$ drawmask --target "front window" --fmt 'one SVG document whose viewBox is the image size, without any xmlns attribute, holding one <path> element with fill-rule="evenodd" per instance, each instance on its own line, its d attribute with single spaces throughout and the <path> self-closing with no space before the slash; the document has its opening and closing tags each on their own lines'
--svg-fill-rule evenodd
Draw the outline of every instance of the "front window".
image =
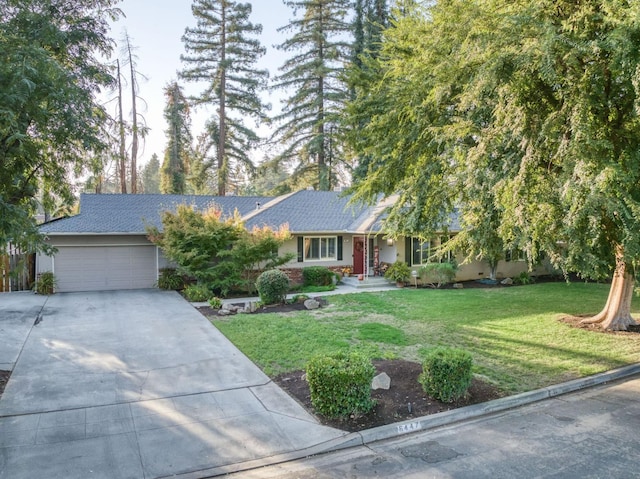
<svg viewBox="0 0 640 479">
<path fill-rule="evenodd" d="M 337 256 L 336 251 L 337 237 L 304 237 L 304 261 L 311 261 L 336 260 Z"/>
<path fill-rule="evenodd" d="M 432 262 L 437 262 L 441 263 L 446 262 L 450 262 L 453 260 L 454 256 L 452 252 L 448 251 L 442 254 L 438 254 L 438 249 L 446 243 L 452 236 L 446 235 L 442 235 L 427 241 L 423 241 L 418 238 L 412 238 L 412 265 L 420 265 Z"/>
</svg>

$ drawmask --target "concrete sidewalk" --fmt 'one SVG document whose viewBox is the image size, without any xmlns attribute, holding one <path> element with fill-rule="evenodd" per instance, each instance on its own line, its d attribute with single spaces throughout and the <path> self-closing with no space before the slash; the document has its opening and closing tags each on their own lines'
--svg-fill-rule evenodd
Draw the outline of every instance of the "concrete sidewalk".
<svg viewBox="0 0 640 479">
<path fill-rule="evenodd" d="M 6 318 L 23 307 L 24 311 L 14 323 L 16 334 L 12 351 L 3 361 L 16 364 L 0 403 L 0 478 L 14 479 L 42 477 L 45 471 L 48 478 L 156 478 L 170 476 L 203 477 L 223 467 L 283 455 L 339 440 L 346 433 L 322 425 L 267 377 L 199 313 L 176 293 L 147 290 L 94 293 L 57 294 L 48 298 L 15 293 L 0 295 L 0 317 Z M 25 338 L 24 346 L 18 347 L 20 337 Z"/>
</svg>

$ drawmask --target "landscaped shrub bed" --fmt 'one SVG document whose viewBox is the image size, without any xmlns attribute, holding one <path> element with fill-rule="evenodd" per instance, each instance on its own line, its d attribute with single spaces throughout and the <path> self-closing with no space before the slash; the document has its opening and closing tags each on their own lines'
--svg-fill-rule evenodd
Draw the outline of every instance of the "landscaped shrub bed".
<svg viewBox="0 0 640 479">
<path fill-rule="evenodd" d="M 371 383 L 376 371 L 370 358 L 359 353 L 340 352 L 333 355 L 315 357 L 308 362 L 306 369 L 307 379 L 310 389 L 311 401 L 315 410 L 320 414 L 330 418 L 345 417 L 354 414 L 364 414 L 370 411 L 376 404 L 371 397 Z"/>
<path fill-rule="evenodd" d="M 450 403 L 464 396 L 471 383 L 472 377 L 472 357 L 470 353 L 460 349 L 439 347 L 431 350 L 426 355 L 423 362 L 423 371 L 419 378 L 425 392 L 431 396 L 445 403 Z"/>
<path fill-rule="evenodd" d="M 261 300 L 264 304 L 268 305 L 282 303 L 285 301 L 286 295 L 290 285 L 289 279 L 285 272 L 275 269 L 264 271 L 259 277 L 256 282 L 256 286 Z"/>
<path fill-rule="evenodd" d="M 329 269 L 325 267 L 319 266 L 314 266 L 310 267 L 305 267 L 302 272 L 303 276 L 303 286 L 327 286 L 332 284 L 335 273 Z"/>
</svg>

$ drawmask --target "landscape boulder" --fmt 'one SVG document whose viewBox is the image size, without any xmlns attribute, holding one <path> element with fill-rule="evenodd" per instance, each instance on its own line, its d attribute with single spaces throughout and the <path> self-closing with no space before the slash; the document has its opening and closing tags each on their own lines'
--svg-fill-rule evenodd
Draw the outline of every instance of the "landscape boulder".
<svg viewBox="0 0 640 479">
<path fill-rule="evenodd" d="M 373 378 L 371 386 L 371 389 L 375 390 L 379 389 L 383 389 L 388 390 L 390 387 L 391 380 L 387 373 L 383 372 Z"/>
<path fill-rule="evenodd" d="M 304 301 L 304 305 L 306 309 L 311 310 L 320 308 L 320 302 L 314 299 L 308 299 Z"/>
</svg>

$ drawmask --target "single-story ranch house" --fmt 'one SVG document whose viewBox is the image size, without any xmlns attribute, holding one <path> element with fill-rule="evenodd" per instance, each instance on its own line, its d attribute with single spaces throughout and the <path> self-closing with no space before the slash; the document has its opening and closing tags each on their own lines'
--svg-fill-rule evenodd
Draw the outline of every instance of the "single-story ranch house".
<svg viewBox="0 0 640 479">
<path fill-rule="evenodd" d="M 40 254 L 36 257 L 36 272 L 53 271 L 57 281 L 56 291 L 63 292 L 150 288 L 155 287 L 160 269 L 171 266 L 158 248 L 147 239 L 146 226 L 155 226 L 162 230 L 161 213 L 167 210 L 174 211 L 179 204 L 191 205 L 198 210 L 205 210 L 214 205 L 229 215 L 237 211 L 242 217 L 247 228 L 267 225 L 275 228 L 287 223 L 293 238 L 282 246 L 280 253 L 294 252 L 295 257 L 286 267 L 292 274 L 307 266 L 325 266 L 334 269 L 350 267 L 353 273 L 372 276 L 381 274 L 380 265 L 403 259 L 416 271 L 431 255 L 431 248 L 437 246 L 439 239 L 425 243 L 415 238 L 405 238 L 399 241 L 389 240 L 379 226 L 388 199 L 376 205 L 348 205 L 349 199 L 338 192 L 303 190 L 278 197 L 159 195 L 81 194 L 79 214 L 45 223 L 40 228 L 57 252 L 53 257 Z M 456 280 L 461 281 L 489 277 L 490 267 L 482 261 L 460 265 Z M 517 258 L 510 258 L 498 265 L 498 277 L 514 276 L 527 269 L 526 261 Z M 453 234 L 460 229 L 453 221 L 448 233 Z M 533 274 L 542 274 L 546 271 L 534 271 Z"/>
</svg>

